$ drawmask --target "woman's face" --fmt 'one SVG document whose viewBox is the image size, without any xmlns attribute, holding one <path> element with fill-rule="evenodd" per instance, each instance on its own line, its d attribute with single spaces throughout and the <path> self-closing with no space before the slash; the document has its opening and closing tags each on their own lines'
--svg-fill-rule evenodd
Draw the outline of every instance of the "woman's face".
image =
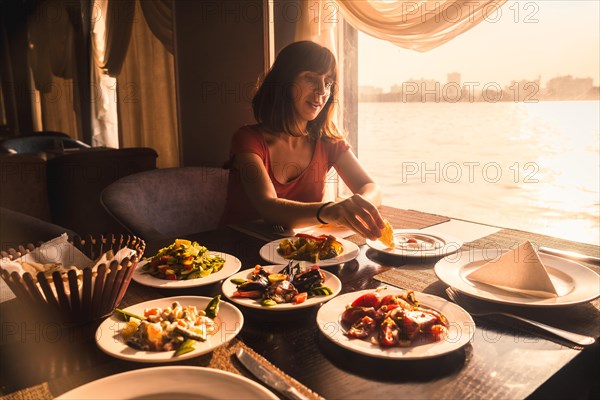
<svg viewBox="0 0 600 400">
<path fill-rule="evenodd" d="M 294 82 L 292 93 L 295 112 L 299 123 L 304 124 L 315 119 L 323 109 L 331 93 L 332 87 L 334 82 L 332 77 L 328 74 L 321 74 L 309 71 L 305 71 L 298 74 Z"/>
</svg>

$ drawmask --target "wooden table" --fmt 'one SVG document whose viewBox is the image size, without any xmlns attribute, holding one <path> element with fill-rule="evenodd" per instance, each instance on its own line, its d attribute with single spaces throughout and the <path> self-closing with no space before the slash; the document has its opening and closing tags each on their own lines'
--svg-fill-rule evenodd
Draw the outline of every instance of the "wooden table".
<svg viewBox="0 0 600 400">
<path fill-rule="evenodd" d="M 481 398 L 493 399 L 520 398 L 591 398 L 600 394 L 597 378 L 599 370 L 600 348 L 598 342 L 584 350 L 573 349 L 528 333 L 508 322 L 488 319 L 476 319 L 477 329 L 471 343 L 461 349 L 434 359 L 411 361 L 390 361 L 365 357 L 340 348 L 322 335 L 315 324 L 316 307 L 283 314 L 240 308 L 246 319 L 239 340 L 301 383 L 327 399 L 442 398 L 454 399 Z M 88 382 L 120 372 L 156 365 L 122 361 L 104 354 L 95 346 L 94 335 L 99 322 L 78 326 L 67 326 L 27 318 L 15 299 L 0 305 L 1 340 L 0 349 L 0 394 L 6 394 L 46 382 L 52 394 L 57 395 Z M 402 269 L 405 261 L 377 259 L 366 246 L 362 246 L 358 258 L 343 265 L 327 268 L 342 280 L 343 293 L 377 287 L 382 284 L 374 276 L 395 269 Z M 243 269 L 262 262 L 257 252 L 265 242 L 228 228 L 186 237 L 214 249 L 235 255 L 243 262 Z M 132 281 L 122 304 L 126 306 L 154 298 L 178 295 L 212 296 L 220 292 L 220 284 L 182 290 L 161 290 L 142 286 Z M 441 295 L 445 286 L 440 282 L 433 282 L 424 292 Z M 171 241 L 148 243 L 146 254 L 152 254 Z M 430 272 L 435 260 L 421 266 L 423 271 Z M 181 363 L 185 365 L 202 365 L 197 358 Z"/>
</svg>

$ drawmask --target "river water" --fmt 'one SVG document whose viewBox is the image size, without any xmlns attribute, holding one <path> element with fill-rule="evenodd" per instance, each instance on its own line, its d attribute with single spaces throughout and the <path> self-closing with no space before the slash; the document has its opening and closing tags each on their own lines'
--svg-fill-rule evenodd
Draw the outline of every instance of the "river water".
<svg viewBox="0 0 600 400">
<path fill-rule="evenodd" d="M 531 103 L 359 103 L 359 134 L 358 155 L 360 160 L 383 188 L 385 204 L 402 208 L 414 209 L 509 228 L 521 229 L 587 243 L 600 245 L 600 101 L 559 101 Z"/>
</svg>

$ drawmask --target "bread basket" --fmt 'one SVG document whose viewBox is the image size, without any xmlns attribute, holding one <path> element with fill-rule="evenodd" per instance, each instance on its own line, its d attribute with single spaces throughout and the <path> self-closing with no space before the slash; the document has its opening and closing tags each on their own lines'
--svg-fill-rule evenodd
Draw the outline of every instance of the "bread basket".
<svg viewBox="0 0 600 400">
<path fill-rule="evenodd" d="M 14 271 L 10 272 L 0 266 L 0 274 L 18 300 L 31 309 L 36 316 L 51 319 L 58 319 L 63 322 L 89 322 L 109 315 L 120 303 L 129 285 L 133 273 L 145 250 L 145 242 L 136 236 L 107 234 L 109 235 L 89 235 L 84 238 L 77 236 L 67 239 L 71 244 L 91 260 L 98 260 L 102 255 L 114 253 L 126 248 L 131 249 L 131 256 L 123 258 L 120 262 L 114 259 L 96 264 L 95 268 L 87 267 L 60 272 L 56 270 L 50 274 L 42 272 L 35 274 L 29 272 L 19 273 Z M 2 253 L 2 257 L 7 257 L 11 260 L 15 260 L 25 254 L 33 251 L 37 246 L 29 244 Z"/>
</svg>

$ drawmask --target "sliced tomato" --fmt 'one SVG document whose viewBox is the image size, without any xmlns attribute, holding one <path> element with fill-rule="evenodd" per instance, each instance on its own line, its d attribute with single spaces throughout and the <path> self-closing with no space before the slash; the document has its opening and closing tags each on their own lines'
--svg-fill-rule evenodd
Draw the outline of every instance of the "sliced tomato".
<svg viewBox="0 0 600 400">
<path fill-rule="evenodd" d="M 350 304 L 353 307 L 370 307 L 377 308 L 379 307 L 380 301 L 379 296 L 375 293 L 367 293 L 363 295 L 354 300 L 354 302 Z"/>
<path fill-rule="evenodd" d="M 397 304 L 398 301 L 397 300 L 398 297 L 395 295 L 386 295 L 381 299 L 380 306 L 392 304 Z"/>
<path fill-rule="evenodd" d="M 309 234 L 301 233 L 297 233 L 295 236 L 299 238 L 303 238 L 313 240 L 320 242 L 325 240 L 327 238 L 322 236 L 318 237 Z"/>
<path fill-rule="evenodd" d="M 399 342 L 398 335 L 399 329 L 395 322 L 390 318 L 386 318 L 381 324 L 379 329 L 378 336 L 379 342 L 382 346 L 389 347 L 395 346 Z"/>
<path fill-rule="evenodd" d="M 391 311 L 399 307 L 398 306 L 397 304 L 388 304 L 386 305 L 382 305 L 376 310 L 374 318 L 378 321 L 380 321 L 390 316 Z"/>
<path fill-rule="evenodd" d="M 236 291 L 233 293 L 233 297 L 248 298 L 252 298 L 254 299 L 262 297 L 262 291 L 257 290 L 255 291 Z"/>
<path fill-rule="evenodd" d="M 306 301 L 308 297 L 308 296 L 307 292 L 302 292 L 294 296 L 293 302 L 296 304 L 300 304 Z"/>
</svg>

